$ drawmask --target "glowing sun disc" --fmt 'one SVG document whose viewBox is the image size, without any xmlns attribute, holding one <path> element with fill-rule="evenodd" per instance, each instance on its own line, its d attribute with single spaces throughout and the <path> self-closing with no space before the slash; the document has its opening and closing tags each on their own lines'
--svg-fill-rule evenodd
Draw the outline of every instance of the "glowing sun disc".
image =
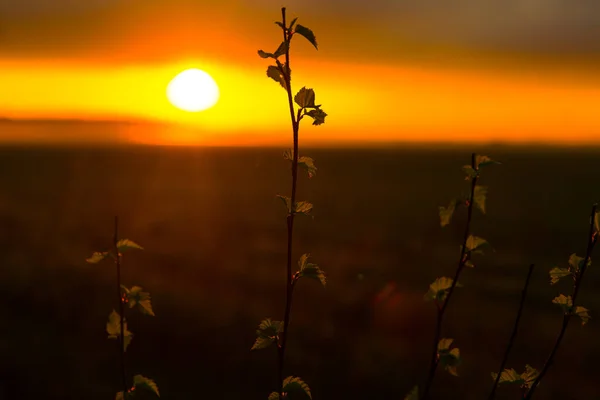
<svg viewBox="0 0 600 400">
<path fill-rule="evenodd" d="M 218 86 L 212 77 L 207 73 L 198 69 L 189 69 L 180 73 L 171 80 L 167 87 L 167 97 L 171 104 L 180 109 L 191 112 L 196 112 L 208 109 L 216 104 L 220 95 Z"/>
</svg>

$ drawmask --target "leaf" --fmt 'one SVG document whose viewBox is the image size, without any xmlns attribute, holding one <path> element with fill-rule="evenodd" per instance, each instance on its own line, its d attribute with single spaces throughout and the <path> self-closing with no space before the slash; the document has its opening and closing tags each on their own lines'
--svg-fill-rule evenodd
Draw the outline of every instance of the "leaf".
<svg viewBox="0 0 600 400">
<path fill-rule="evenodd" d="M 302 108 L 315 108 L 315 93 L 313 89 L 307 89 L 306 87 L 302 87 L 297 93 L 294 98 L 295 103 Z"/>
<path fill-rule="evenodd" d="M 451 220 L 452 217 L 456 207 L 457 202 L 454 198 L 449 204 L 448 207 L 439 206 L 439 211 L 440 221 L 441 227 L 444 227 L 450 224 Z"/>
<path fill-rule="evenodd" d="M 504 369 L 500 375 L 499 384 L 506 383 L 523 385 L 525 381 L 517 371 L 513 369 Z M 492 380 L 496 380 L 498 373 L 492 373 Z"/>
<path fill-rule="evenodd" d="M 451 288 L 453 282 L 453 278 L 444 277 L 440 277 L 435 280 L 430 286 L 428 291 L 425 296 L 426 300 L 444 301 L 450 288 Z M 457 281 L 456 287 L 462 287 Z"/>
<path fill-rule="evenodd" d="M 279 46 L 277 50 L 273 53 L 264 52 L 263 50 L 258 50 L 258 55 L 262 58 L 272 58 L 276 59 L 282 55 L 287 51 L 288 47 L 288 43 L 284 40 Z"/>
<path fill-rule="evenodd" d="M 475 254 L 483 254 L 482 247 L 489 244 L 485 239 L 472 235 L 470 235 L 467 239 L 466 243 L 466 247 L 467 251 L 472 253 Z"/>
<path fill-rule="evenodd" d="M 289 214 L 290 210 L 290 204 L 291 200 L 289 197 L 281 195 L 276 195 L 276 197 L 280 198 L 284 203 Z"/>
<path fill-rule="evenodd" d="M 419 400 L 419 393 L 418 386 L 416 386 L 405 396 L 404 400 Z"/>
<path fill-rule="evenodd" d="M 313 118 L 313 125 L 317 126 L 322 124 L 325 123 L 325 118 L 329 115 L 319 108 L 315 108 L 317 109 L 312 109 L 304 114 L 307 115 Z"/>
<path fill-rule="evenodd" d="M 450 349 L 453 339 L 447 338 L 442 338 L 438 343 L 438 351 L 439 361 L 442 366 L 451 374 L 458 377 L 458 372 L 456 367 L 461 364 L 460 351 L 458 348 L 454 348 Z"/>
<path fill-rule="evenodd" d="M 494 164 L 501 164 L 501 163 L 491 159 L 490 157 L 482 155 L 476 155 L 475 160 L 475 165 L 477 170 L 481 167 Z"/>
<path fill-rule="evenodd" d="M 471 260 L 467 260 L 464 262 L 464 266 L 471 268 L 474 268 L 475 266 Z"/>
<path fill-rule="evenodd" d="M 574 314 L 580 317 L 582 321 L 582 325 L 585 325 L 589 320 L 591 318 L 589 314 L 589 310 L 583 307 L 579 306 L 578 305 L 575 309 Z"/>
<path fill-rule="evenodd" d="M 106 325 L 106 330 L 109 336 L 107 337 L 110 339 L 115 339 L 119 340 L 120 338 L 121 331 L 120 314 L 113 310 L 109 317 L 108 321 Z M 125 352 L 133 337 L 133 333 L 128 330 L 126 321 L 124 318 L 124 350 Z"/>
<path fill-rule="evenodd" d="M 101 261 L 108 257 L 110 253 L 108 252 L 94 252 L 91 257 L 87 258 L 86 261 L 87 262 L 93 264 L 99 263 Z"/>
<path fill-rule="evenodd" d="M 283 391 L 287 393 L 294 392 L 299 392 L 304 393 L 309 399 L 313 399 L 312 398 L 311 392 L 309 387 L 301 378 L 297 377 L 290 376 L 285 378 L 283 382 Z"/>
<path fill-rule="evenodd" d="M 485 209 L 487 191 L 487 187 L 477 185 L 474 189 L 474 193 L 473 200 L 474 204 L 478 207 L 480 211 L 484 214 L 486 213 L 486 207 Z"/>
<path fill-rule="evenodd" d="M 120 253 L 126 250 L 130 249 L 134 249 L 143 250 L 143 247 L 142 247 L 136 243 L 128 239 L 122 239 L 117 242 L 117 248 Z"/>
<path fill-rule="evenodd" d="M 121 391 L 116 393 L 115 400 L 125 400 L 125 398 L 123 394 L 123 391 Z M 128 399 L 130 396 L 129 391 L 127 397 Z"/>
<path fill-rule="evenodd" d="M 574 253 L 570 255 L 568 263 L 576 271 L 577 271 L 583 266 L 584 258 L 578 256 Z"/>
<path fill-rule="evenodd" d="M 305 156 L 300 156 L 298 160 L 298 165 L 305 169 L 307 172 L 309 178 L 315 177 L 317 169 L 312 158 Z"/>
<path fill-rule="evenodd" d="M 295 27 L 294 31 L 299 34 L 306 38 L 317 50 L 318 48 L 316 38 L 314 34 L 310 29 L 299 24 Z"/>
<path fill-rule="evenodd" d="M 320 269 L 320 267 L 316 264 L 311 263 L 307 262 L 310 255 L 308 254 L 303 254 L 300 258 L 298 263 L 300 268 L 298 275 L 298 277 L 306 277 L 319 280 L 323 286 L 326 286 L 326 277 L 324 271 Z"/>
<path fill-rule="evenodd" d="M 265 318 L 260 324 L 256 332 L 257 338 L 251 349 L 252 350 L 256 350 L 263 349 L 269 347 L 273 343 L 278 340 L 279 334 L 283 330 L 283 325 L 281 321 L 274 321 L 269 318 Z"/>
<path fill-rule="evenodd" d="M 560 295 L 553 299 L 552 302 L 553 303 L 558 305 L 562 308 L 565 313 L 569 313 L 570 312 L 573 305 L 571 296 L 566 296 L 562 294 L 560 294 Z"/>
<path fill-rule="evenodd" d="M 283 75 L 280 71 L 277 66 L 271 65 L 267 68 L 267 73 L 266 71 L 267 76 L 271 78 L 275 81 L 279 83 L 285 90 L 286 88 L 286 83 L 285 79 Z"/>
<path fill-rule="evenodd" d="M 600 211 L 597 211 L 595 214 L 594 223 L 596 232 L 599 234 L 600 234 Z"/>
<path fill-rule="evenodd" d="M 463 172 L 468 176 L 464 179 L 466 180 L 470 180 L 474 178 L 478 175 L 478 172 L 475 170 L 469 165 L 464 165 L 462 168 Z"/>
<path fill-rule="evenodd" d="M 294 213 L 298 214 L 298 213 L 307 215 L 312 211 L 313 207 L 313 206 L 310 202 L 304 201 L 297 201 L 294 208 Z"/>
<path fill-rule="evenodd" d="M 298 165 L 306 170 L 308 174 L 309 178 L 315 177 L 317 169 L 314 163 L 314 161 L 311 157 L 303 156 L 299 156 L 298 161 Z M 287 149 L 284 153 L 284 159 L 288 160 L 293 162 L 294 157 L 292 149 Z"/>
<path fill-rule="evenodd" d="M 294 26 L 298 18 L 296 18 L 298 17 L 294 18 L 291 22 L 289 26 L 289 29 L 292 29 Z"/>
<path fill-rule="evenodd" d="M 522 379 L 525 381 L 524 387 L 531 388 L 532 385 L 539 375 L 539 371 L 529 365 L 525 365 L 525 372 L 521 374 Z"/>
<path fill-rule="evenodd" d="M 141 375 L 135 375 L 133 380 L 134 382 L 134 387 L 137 389 L 141 388 L 149 390 L 156 394 L 156 396 L 160 397 L 158 386 L 156 384 L 152 379 L 145 377 Z"/>
<path fill-rule="evenodd" d="M 449 350 L 452 343 L 454 339 L 450 338 L 443 338 L 439 340 L 438 345 L 438 351 Z"/>
<path fill-rule="evenodd" d="M 280 398 L 279 393 L 275 392 L 271 392 L 269 396 L 268 395 L 268 400 L 279 400 Z"/>
<path fill-rule="evenodd" d="M 152 307 L 150 293 L 142 291 L 142 287 L 137 286 L 133 286 L 130 290 L 127 290 L 126 295 L 130 309 L 139 304 L 140 311 L 146 315 L 155 316 Z"/>
<path fill-rule="evenodd" d="M 560 268 L 556 267 L 549 271 L 549 273 L 552 285 L 557 283 L 560 279 L 567 276 L 572 275 L 571 271 L 569 269 L 565 268 Z"/>
</svg>

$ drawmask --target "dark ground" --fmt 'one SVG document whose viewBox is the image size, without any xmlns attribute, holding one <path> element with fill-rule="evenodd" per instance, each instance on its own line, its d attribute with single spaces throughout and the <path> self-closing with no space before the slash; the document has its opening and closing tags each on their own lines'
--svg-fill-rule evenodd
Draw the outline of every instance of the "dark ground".
<svg viewBox="0 0 600 400">
<path fill-rule="evenodd" d="M 121 218 L 122 236 L 135 240 L 147 249 L 124 256 L 124 280 L 127 285 L 139 284 L 152 293 L 156 318 L 130 315 L 130 328 L 136 335 L 127 353 L 129 371 L 155 378 L 164 399 L 264 399 L 275 386 L 275 349 L 250 352 L 256 327 L 262 317 L 282 318 L 285 271 L 285 211 L 276 193 L 289 195 L 290 175 L 280 149 L 178 149 L 174 148 L 54 149 L 4 147 L 0 154 L 0 397 L 8 399 L 112 399 L 119 388 L 116 341 L 108 340 L 104 329 L 108 313 L 116 306 L 113 264 L 89 265 L 84 260 L 94 251 L 110 247 L 114 214 Z M 300 178 L 299 197 L 314 202 L 314 219 L 302 218 L 296 224 L 295 259 L 306 251 L 329 273 L 326 290 L 315 281 L 301 281 L 294 300 L 286 373 L 303 377 L 312 388 L 314 399 L 402 399 L 412 386 L 424 380 L 432 336 L 435 309 L 421 298 L 436 277 L 453 275 L 466 213 L 459 211 L 451 226 L 441 229 L 436 208 L 468 188 L 459 167 L 469 162 L 471 150 L 487 154 L 504 164 L 485 171 L 481 183 L 489 186 L 487 215 L 475 214 L 473 232 L 488 239 L 496 250 L 478 258 L 476 269 L 466 271 L 451 305 L 444 336 L 454 338 L 464 358 L 459 379 L 440 372 L 435 387 L 440 399 L 485 399 L 491 386 L 490 372 L 497 370 L 512 325 L 528 263 L 537 263 L 519 337 L 508 365 L 522 371 L 526 363 L 541 368 L 561 325 L 561 312 L 550 300 L 559 293 L 570 290 L 567 283 L 549 286 L 548 269 L 565 264 L 572 252 L 584 255 L 590 205 L 600 199 L 600 150 L 511 148 L 496 146 L 481 149 L 307 150 L 320 168 L 315 179 Z M 538 394 L 538 399 L 599 399 L 600 322 L 593 318 L 585 328 L 573 320 L 557 358 Z M 600 308 L 600 272 L 592 266 L 578 298 L 595 319 Z M 515 391 L 505 387 L 497 398 L 516 399 Z M 385 298 L 385 288 L 395 289 Z"/>
</svg>

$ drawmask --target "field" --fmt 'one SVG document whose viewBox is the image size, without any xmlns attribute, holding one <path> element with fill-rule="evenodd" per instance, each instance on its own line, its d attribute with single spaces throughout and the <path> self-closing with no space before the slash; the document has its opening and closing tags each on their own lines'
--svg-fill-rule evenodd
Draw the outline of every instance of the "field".
<svg viewBox="0 0 600 400">
<path fill-rule="evenodd" d="M 115 271 L 111 264 L 89 265 L 84 260 L 94 251 L 110 247 L 113 215 L 121 217 L 122 234 L 147 248 L 124 256 L 124 280 L 127 285 L 139 284 L 152 293 L 156 318 L 131 315 L 130 328 L 136 335 L 128 351 L 128 370 L 155 378 L 164 399 L 266 399 L 276 382 L 274 349 L 250 352 L 256 327 L 262 317 L 282 318 L 285 271 L 285 209 L 275 194 L 289 194 L 290 173 L 281 149 L 119 147 L 115 148 L 39 148 L 11 146 L 0 150 L 0 399 L 113 399 L 119 383 L 116 342 L 106 339 L 105 320 L 115 306 Z M 469 188 L 459 167 L 469 163 L 471 150 L 486 154 L 504 163 L 485 171 L 481 183 L 489 187 L 487 215 L 475 214 L 473 232 L 489 240 L 495 251 L 476 259 L 476 269 L 466 271 L 448 313 L 446 337 L 453 337 L 465 360 L 458 379 L 441 372 L 433 391 L 444 399 L 486 399 L 509 335 L 528 264 L 537 264 L 522 323 L 522 328 L 508 365 L 522 371 L 526 362 L 540 369 L 561 325 L 561 312 L 550 299 L 570 289 L 566 283 L 549 286 L 548 270 L 585 251 L 590 206 L 600 199 L 600 149 L 509 147 L 413 147 L 383 149 L 304 150 L 317 161 L 318 173 L 311 181 L 303 175 L 299 183 L 299 197 L 315 203 L 314 218 L 302 218 L 296 223 L 296 257 L 307 251 L 328 274 L 327 289 L 312 281 L 301 281 L 294 299 L 286 373 L 303 377 L 311 386 L 315 399 L 399 399 L 425 376 L 433 332 L 434 310 L 422 297 L 436 276 L 451 276 L 457 260 L 465 213 L 459 212 L 449 227 L 440 228 L 437 207 Z M 588 273 L 579 300 L 595 317 L 585 328 L 573 320 L 554 365 L 538 390 L 538 399 L 600 399 L 598 380 L 600 296 L 600 273 L 594 264 Z M 497 398 L 515 399 L 515 389 L 505 388 Z"/>
</svg>

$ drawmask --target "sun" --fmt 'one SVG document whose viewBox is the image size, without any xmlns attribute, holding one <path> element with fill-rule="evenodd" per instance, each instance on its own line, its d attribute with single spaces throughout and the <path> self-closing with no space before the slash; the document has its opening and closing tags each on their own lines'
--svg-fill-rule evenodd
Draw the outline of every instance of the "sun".
<svg viewBox="0 0 600 400">
<path fill-rule="evenodd" d="M 169 83 L 166 90 L 167 97 L 171 104 L 180 109 L 190 112 L 197 112 L 205 110 L 215 105 L 219 98 L 220 94 L 218 86 L 212 77 L 207 73 L 199 69 L 187 69 L 174 77 Z"/>
</svg>

